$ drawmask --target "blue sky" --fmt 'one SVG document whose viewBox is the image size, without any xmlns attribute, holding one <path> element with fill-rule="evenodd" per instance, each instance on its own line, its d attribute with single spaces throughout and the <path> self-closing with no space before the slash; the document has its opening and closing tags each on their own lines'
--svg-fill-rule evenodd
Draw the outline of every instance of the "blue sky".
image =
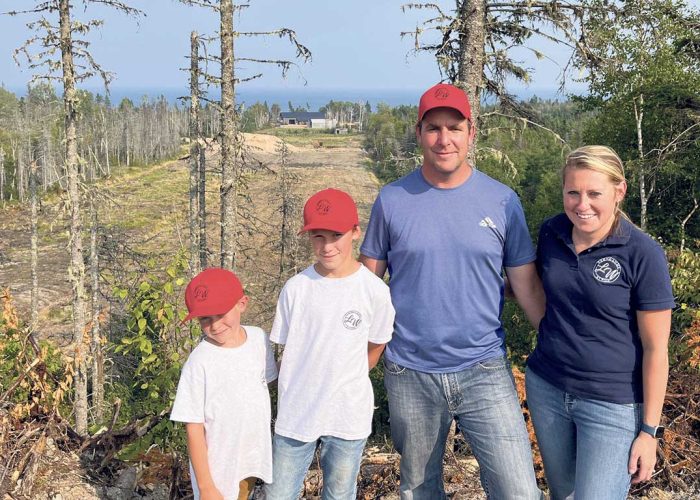
<svg viewBox="0 0 700 500">
<path fill-rule="evenodd" d="M 425 11 L 401 11 L 402 0 L 250 0 L 250 6 L 235 18 L 236 29 L 243 31 L 271 30 L 283 26 L 296 30 L 299 40 L 313 52 L 313 62 L 299 65 L 302 76 L 294 68 L 284 81 L 276 68 L 266 68 L 264 78 L 244 84 L 247 89 L 298 89 L 308 82 L 308 90 L 331 89 L 424 89 L 441 79 L 436 64 L 430 54 L 412 54 L 413 42 L 409 37 L 401 38 L 400 31 L 410 31 L 429 14 Z M 117 74 L 112 88 L 174 89 L 187 87 L 187 73 L 178 70 L 189 65 L 189 31 L 213 35 L 218 28 L 218 16 L 208 9 L 184 6 L 175 0 L 126 0 L 129 5 L 142 9 L 147 15 L 137 20 L 94 5 L 84 14 L 80 1 L 74 0 L 76 17 L 82 20 L 97 18 L 106 20 L 104 26 L 89 36 L 94 56 L 105 68 Z M 18 68 L 12 58 L 12 53 L 30 33 L 25 24 L 32 19 L 32 14 L 13 17 L 0 15 L 0 83 L 11 89 L 24 88 L 32 75 L 25 64 Z M 538 61 L 526 51 L 518 55 L 527 66 L 536 69 L 528 92 L 546 91 L 551 94 L 558 86 L 557 79 L 566 60 L 564 49 L 541 44 L 538 48 L 545 51 L 553 60 Z M 271 58 L 292 58 L 293 51 L 288 44 L 279 39 L 240 39 L 236 43 L 237 55 L 244 57 Z M 34 0 L 0 0 L 0 11 L 34 5 Z M 242 76 L 258 73 L 259 68 L 241 64 L 238 74 Z M 438 0 L 438 4 L 447 9 L 453 8 L 454 0 Z M 98 82 L 88 82 L 86 87 L 98 87 Z M 569 90 L 581 89 L 574 84 Z"/>
</svg>

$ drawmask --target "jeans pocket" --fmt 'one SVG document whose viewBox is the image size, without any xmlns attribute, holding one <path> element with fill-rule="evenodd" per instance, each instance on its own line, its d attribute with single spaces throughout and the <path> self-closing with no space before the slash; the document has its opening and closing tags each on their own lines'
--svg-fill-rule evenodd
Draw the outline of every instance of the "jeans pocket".
<svg viewBox="0 0 700 500">
<path fill-rule="evenodd" d="M 508 366 L 508 362 L 505 357 L 501 356 L 494 358 L 490 358 L 477 363 L 477 367 L 487 370 L 494 370 L 503 369 Z"/>
<path fill-rule="evenodd" d="M 406 368 L 391 361 L 384 359 L 384 370 L 385 374 L 400 375 L 406 371 Z"/>
</svg>

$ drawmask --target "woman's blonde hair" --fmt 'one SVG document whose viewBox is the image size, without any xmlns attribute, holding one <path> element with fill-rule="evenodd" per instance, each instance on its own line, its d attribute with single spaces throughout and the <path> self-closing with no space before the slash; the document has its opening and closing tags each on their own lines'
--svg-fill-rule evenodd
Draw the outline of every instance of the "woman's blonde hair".
<svg viewBox="0 0 700 500">
<path fill-rule="evenodd" d="M 566 172 L 569 169 L 585 169 L 594 171 L 606 175 L 611 182 L 616 186 L 626 182 L 623 163 L 621 159 L 613 149 L 606 146 L 598 145 L 590 145 L 581 147 L 571 152 L 567 157 L 561 172 L 563 186 Z M 611 228 L 611 234 L 616 231 L 619 226 L 620 216 L 631 222 L 626 213 L 621 208 L 622 200 L 616 204 L 615 216 L 613 224 Z"/>
</svg>

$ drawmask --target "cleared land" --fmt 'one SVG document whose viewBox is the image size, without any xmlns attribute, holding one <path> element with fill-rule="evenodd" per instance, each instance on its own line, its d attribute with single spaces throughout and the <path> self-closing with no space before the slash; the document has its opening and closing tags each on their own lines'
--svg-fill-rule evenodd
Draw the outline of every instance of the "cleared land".
<svg viewBox="0 0 700 500">
<path fill-rule="evenodd" d="M 110 252 L 102 258 L 123 262 L 139 262 L 144 265 L 152 258 L 157 273 L 188 241 L 188 163 L 185 158 L 153 166 L 128 169 L 96 185 L 103 198 L 100 216 L 103 237 L 102 246 Z M 298 179 L 293 190 L 302 202 L 313 192 L 326 187 L 334 187 L 348 191 L 357 200 L 363 225 L 378 190 L 378 181 L 364 166 L 365 159 L 360 136 L 313 133 L 299 134 L 285 135 L 289 150 L 288 165 Z M 256 270 L 272 273 L 276 267 L 273 237 L 264 235 L 279 234 L 280 219 L 275 191 L 279 178 L 279 137 L 263 134 L 245 134 L 251 158 L 249 165 L 258 165 L 245 176 L 247 187 L 240 192 L 240 217 L 249 219 L 240 238 L 240 272 L 253 288 L 264 288 L 255 274 Z M 70 285 L 67 279 L 68 253 L 67 215 L 64 198 L 49 194 L 42 202 L 39 233 L 39 268 L 40 338 L 50 337 L 63 346 L 68 342 L 70 327 Z M 30 297 L 29 210 L 27 206 L 15 204 L 0 210 L 0 286 L 9 288 L 23 316 L 28 317 Z M 207 190 L 208 230 L 209 247 L 212 251 L 211 264 L 216 266 L 219 241 L 218 221 L 219 191 L 217 170 L 219 166 L 218 147 L 212 146 L 207 152 L 207 167 L 210 172 Z M 249 318 L 267 321 L 269 315 L 261 312 L 270 308 L 269 303 L 258 303 Z M 89 242 L 86 230 L 83 248 L 87 250 Z M 272 300 L 264 295 L 259 298 L 264 302 Z"/>
</svg>

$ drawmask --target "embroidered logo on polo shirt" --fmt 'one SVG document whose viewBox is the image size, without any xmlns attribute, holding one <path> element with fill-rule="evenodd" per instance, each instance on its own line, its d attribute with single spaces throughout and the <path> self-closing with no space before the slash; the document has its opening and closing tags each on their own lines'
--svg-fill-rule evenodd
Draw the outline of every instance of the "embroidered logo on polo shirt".
<svg viewBox="0 0 700 500">
<path fill-rule="evenodd" d="M 354 330 L 358 328 L 362 320 L 361 315 L 358 311 L 351 310 L 346 313 L 343 317 L 342 323 L 345 328 L 350 330 Z"/>
<path fill-rule="evenodd" d="M 620 263 L 613 257 L 604 257 L 597 261 L 594 267 L 593 274 L 596 280 L 602 283 L 606 283 L 607 284 L 615 282 L 619 277 L 622 269 Z"/>
</svg>

